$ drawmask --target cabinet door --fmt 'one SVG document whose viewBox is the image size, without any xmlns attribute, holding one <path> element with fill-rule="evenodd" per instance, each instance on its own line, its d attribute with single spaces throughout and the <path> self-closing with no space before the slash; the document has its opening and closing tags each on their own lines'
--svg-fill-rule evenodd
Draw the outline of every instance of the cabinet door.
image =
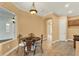
<svg viewBox="0 0 79 59">
<path fill-rule="evenodd" d="M 76 20 L 69 20 L 68 22 L 68 26 L 79 26 L 79 19 L 74 19 Z"/>
</svg>

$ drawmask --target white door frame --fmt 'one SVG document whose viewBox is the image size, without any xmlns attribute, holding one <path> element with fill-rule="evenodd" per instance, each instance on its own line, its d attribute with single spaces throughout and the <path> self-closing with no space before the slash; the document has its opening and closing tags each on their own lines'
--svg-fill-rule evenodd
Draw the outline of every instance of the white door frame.
<svg viewBox="0 0 79 59">
<path fill-rule="evenodd" d="M 52 19 L 48 19 L 47 22 L 47 37 L 48 41 L 52 41 Z"/>
</svg>

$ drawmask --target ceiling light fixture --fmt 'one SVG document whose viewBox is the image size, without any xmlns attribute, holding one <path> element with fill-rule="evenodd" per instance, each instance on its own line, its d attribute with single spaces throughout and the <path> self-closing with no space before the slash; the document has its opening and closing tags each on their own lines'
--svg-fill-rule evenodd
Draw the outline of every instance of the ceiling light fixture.
<svg viewBox="0 0 79 59">
<path fill-rule="evenodd" d="M 72 10 L 68 11 L 69 14 L 73 13 L 72 12 Z"/>
<path fill-rule="evenodd" d="M 66 4 L 65 6 L 66 8 L 69 7 L 70 4 Z"/>
<path fill-rule="evenodd" d="M 37 13 L 37 10 L 36 10 L 34 2 L 33 1 L 32 8 L 30 11 L 30 13 L 34 15 L 35 14 Z"/>
</svg>

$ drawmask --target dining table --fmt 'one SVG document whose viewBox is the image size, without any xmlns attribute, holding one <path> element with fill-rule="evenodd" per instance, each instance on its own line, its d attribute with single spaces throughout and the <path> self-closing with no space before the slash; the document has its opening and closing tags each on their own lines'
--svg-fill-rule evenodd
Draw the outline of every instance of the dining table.
<svg viewBox="0 0 79 59">
<path fill-rule="evenodd" d="M 79 35 L 73 35 L 74 37 L 73 41 L 74 39 L 74 48 L 76 48 L 76 41 L 79 41 Z"/>
</svg>

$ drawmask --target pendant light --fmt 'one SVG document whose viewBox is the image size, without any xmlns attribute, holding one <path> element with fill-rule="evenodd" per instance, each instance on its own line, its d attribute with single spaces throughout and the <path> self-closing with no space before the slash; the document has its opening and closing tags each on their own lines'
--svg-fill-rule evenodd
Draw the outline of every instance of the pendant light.
<svg viewBox="0 0 79 59">
<path fill-rule="evenodd" d="M 33 1 L 32 8 L 31 10 L 30 8 L 30 13 L 34 15 L 35 14 L 37 14 L 37 10 L 36 10 L 34 2 Z"/>
</svg>

